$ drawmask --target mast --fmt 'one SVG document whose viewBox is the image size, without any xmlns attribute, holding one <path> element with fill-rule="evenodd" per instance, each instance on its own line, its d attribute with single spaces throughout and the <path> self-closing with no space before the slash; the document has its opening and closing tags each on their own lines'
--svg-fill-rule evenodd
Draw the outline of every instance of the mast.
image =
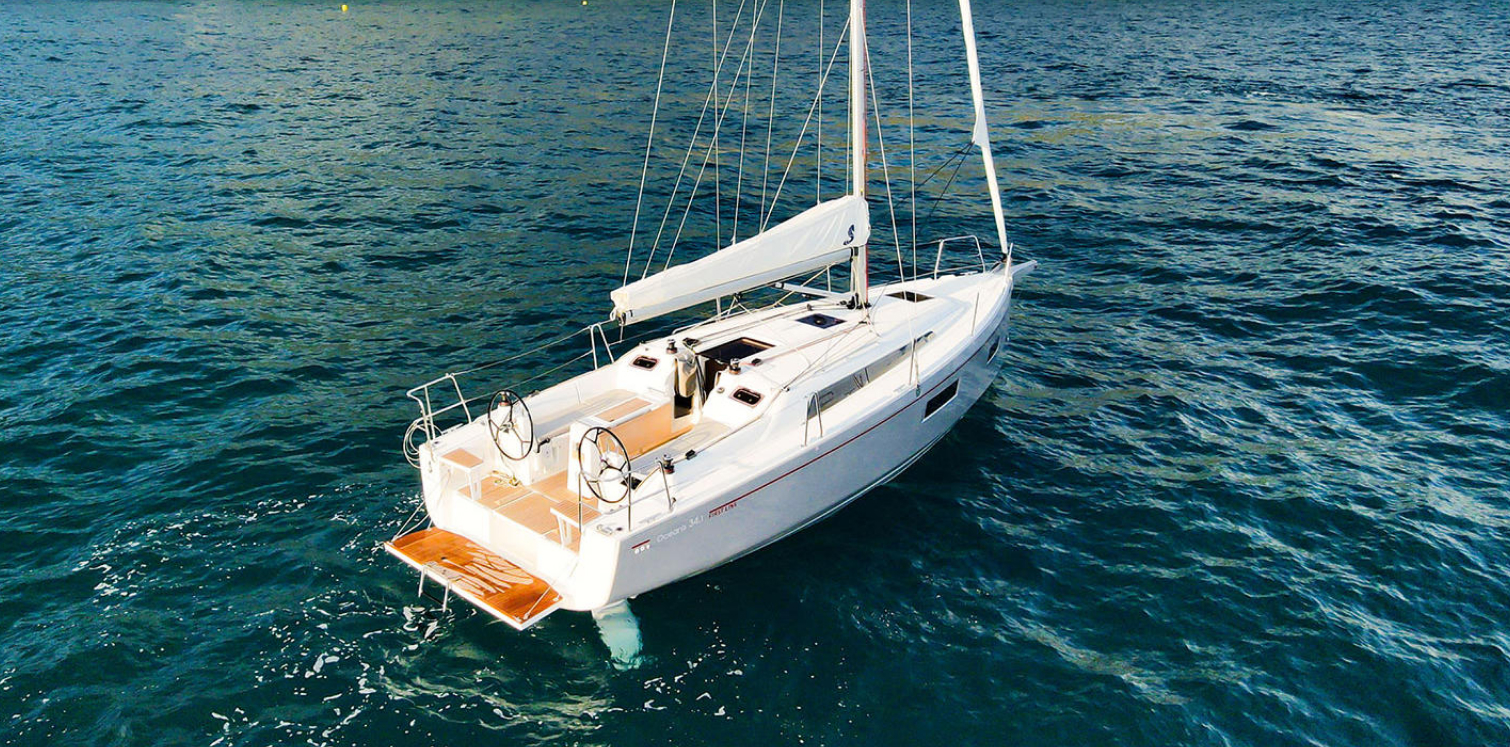
<svg viewBox="0 0 1510 747">
<path fill-rule="evenodd" d="M 850 0 L 850 105 L 852 193 L 864 199 L 866 192 L 867 139 L 866 134 L 866 87 L 868 60 L 866 41 L 864 0 Z M 855 306 L 862 307 L 868 303 L 868 268 L 867 247 L 863 244 L 853 250 L 851 273 Z"/>
</svg>

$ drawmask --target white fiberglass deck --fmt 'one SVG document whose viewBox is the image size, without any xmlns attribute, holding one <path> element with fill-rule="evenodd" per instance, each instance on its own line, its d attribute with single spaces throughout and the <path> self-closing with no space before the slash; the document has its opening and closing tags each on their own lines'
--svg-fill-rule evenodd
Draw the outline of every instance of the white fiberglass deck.
<svg viewBox="0 0 1510 747">
<path fill-rule="evenodd" d="M 459 536 L 517 566 L 558 593 L 565 609 L 594 609 L 726 562 L 820 519 L 907 466 L 937 441 L 983 391 L 995 372 L 1010 292 L 1011 274 L 1000 265 L 986 272 L 917 281 L 875 289 L 869 309 L 854 309 L 826 300 L 733 315 L 622 351 L 613 362 L 524 398 L 531 427 L 503 433 L 500 449 L 483 416 L 435 437 L 419 449 L 426 507 L 435 526 Z M 612 432 L 616 445 L 603 452 L 583 443 L 600 437 L 594 427 Z M 681 393 L 678 397 L 678 355 L 683 356 Z M 528 445 L 528 457 L 511 460 L 503 452 L 518 454 Z M 687 381 L 688 360 L 694 361 L 695 378 Z"/>
</svg>

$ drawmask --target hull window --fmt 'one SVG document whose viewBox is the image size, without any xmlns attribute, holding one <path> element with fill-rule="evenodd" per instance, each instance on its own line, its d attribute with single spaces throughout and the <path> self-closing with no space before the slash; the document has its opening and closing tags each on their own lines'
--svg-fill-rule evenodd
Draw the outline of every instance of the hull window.
<svg viewBox="0 0 1510 747">
<path fill-rule="evenodd" d="M 927 401 L 925 409 L 924 420 L 930 417 L 955 397 L 958 389 L 958 380 L 957 379 Z"/>
</svg>

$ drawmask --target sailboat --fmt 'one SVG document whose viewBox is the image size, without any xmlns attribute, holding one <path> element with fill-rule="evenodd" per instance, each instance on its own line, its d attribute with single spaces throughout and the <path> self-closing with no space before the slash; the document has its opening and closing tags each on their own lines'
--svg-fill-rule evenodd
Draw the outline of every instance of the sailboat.
<svg viewBox="0 0 1510 747">
<path fill-rule="evenodd" d="M 847 191 L 698 259 L 623 284 L 611 293 L 612 319 L 586 326 L 593 369 L 528 394 L 519 385 L 468 398 L 454 373 L 409 390 L 420 411 L 405 437 L 405 451 L 420 474 L 424 504 L 384 549 L 421 573 L 420 587 L 462 599 L 520 631 L 558 610 L 597 611 L 740 558 L 822 520 L 901 473 L 935 446 L 985 392 L 1001 367 L 1013 287 L 1036 263 L 1013 263 L 987 128 L 970 2 L 959 0 L 974 113 L 973 144 L 982 159 L 998 245 L 972 237 L 939 240 L 932 267 L 884 284 L 871 284 L 867 247 L 871 241 L 867 107 L 868 52 L 864 0 L 850 0 L 847 25 L 849 122 Z M 605 325 L 624 327 L 713 304 L 712 315 L 614 350 Z M 754 308 L 736 301 L 745 294 L 774 287 L 786 301 Z M 838 290 L 804 280 L 847 265 L 849 281 Z M 969 257 L 964 267 L 943 268 L 946 250 Z"/>
</svg>

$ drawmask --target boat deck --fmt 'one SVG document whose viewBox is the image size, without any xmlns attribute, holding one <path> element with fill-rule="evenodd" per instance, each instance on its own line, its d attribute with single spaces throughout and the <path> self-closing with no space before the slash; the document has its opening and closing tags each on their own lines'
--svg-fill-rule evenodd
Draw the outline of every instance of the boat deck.
<svg viewBox="0 0 1510 747">
<path fill-rule="evenodd" d="M 561 602 L 561 595 L 548 584 L 512 563 L 459 535 L 434 527 L 392 539 L 383 546 L 387 551 L 419 570 L 427 577 L 440 583 L 454 593 L 519 630 L 526 629 L 557 608 Z"/>
<path fill-rule="evenodd" d="M 516 484 L 503 475 L 495 473 L 480 481 L 478 504 L 550 540 L 560 542 L 563 521 L 578 530 L 579 498 L 566 487 L 567 476 L 564 471 L 532 485 Z M 600 515 L 597 500 L 590 496 L 583 496 L 580 503 L 580 516 L 582 525 L 592 521 Z M 575 531 L 569 531 L 564 544 L 575 551 L 578 539 Z M 458 492 L 465 498 L 472 499 L 472 486 L 462 486 Z"/>
</svg>

